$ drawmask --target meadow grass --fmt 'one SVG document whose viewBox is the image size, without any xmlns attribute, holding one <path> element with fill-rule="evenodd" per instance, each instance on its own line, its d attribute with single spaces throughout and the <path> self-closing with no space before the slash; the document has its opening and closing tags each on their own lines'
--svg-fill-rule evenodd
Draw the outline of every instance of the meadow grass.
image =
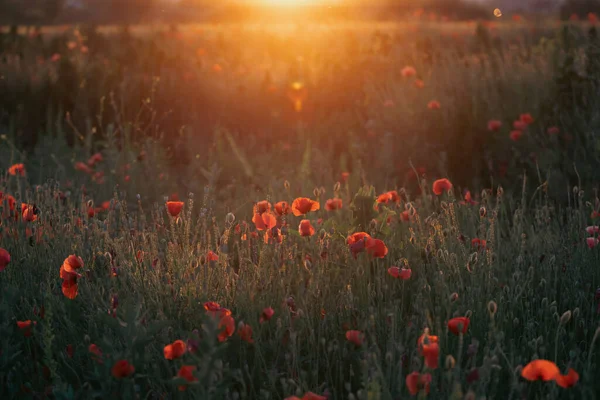
<svg viewBox="0 0 600 400">
<path fill-rule="evenodd" d="M 596 40 L 588 26 L 515 24 L 446 26 L 440 23 L 365 31 L 324 27 L 275 33 L 251 29 L 113 36 L 79 30 L 51 33 L 52 38 L 3 37 L 0 162 L 3 169 L 1 245 L 11 256 L 0 273 L 0 398 L 282 399 L 295 396 L 305 399 L 382 399 L 417 398 L 594 399 L 598 390 L 600 287 L 597 218 L 600 206 L 597 190 L 598 70 L 594 69 Z M 275 203 L 305 197 L 321 204 L 304 215 L 278 210 Z M 569 385 L 544 370 L 532 374 L 523 368 L 537 358 L 554 362 Z M 532 115 L 519 140 L 510 140 L 513 122 L 525 120 Z M 443 177 L 455 183 L 438 194 L 433 192 Z M 372 236 L 349 245 L 349 236 L 359 231 Z M 329 199 L 341 199 L 341 209 L 328 210 Z M 490 132 L 487 123 L 497 118 L 503 126 Z M 450 323 L 456 317 L 468 317 L 467 326 Z M 184 352 L 167 346 L 182 339 Z M 401 72 L 405 66 L 415 67 L 416 75 Z M 174 209 L 176 200 L 184 203 L 181 213 Z"/>
</svg>

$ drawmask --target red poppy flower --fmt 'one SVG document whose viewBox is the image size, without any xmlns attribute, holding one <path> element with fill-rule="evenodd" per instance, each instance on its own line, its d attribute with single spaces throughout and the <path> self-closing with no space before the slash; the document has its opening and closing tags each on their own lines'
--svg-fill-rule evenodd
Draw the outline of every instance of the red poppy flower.
<svg viewBox="0 0 600 400">
<path fill-rule="evenodd" d="M 570 368 L 567 374 L 568 375 L 557 375 L 555 379 L 556 383 L 560 386 L 564 388 L 568 388 L 572 387 L 577 383 L 579 379 L 579 375 L 574 369 Z"/>
<path fill-rule="evenodd" d="M 87 174 L 92 174 L 94 171 L 86 164 L 82 162 L 76 162 L 74 165 L 75 170 L 86 173 Z"/>
<path fill-rule="evenodd" d="M 368 233 L 362 232 L 356 232 L 347 237 L 347 245 L 351 245 L 364 240 L 365 238 L 369 238 L 371 237 Z"/>
<path fill-rule="evenodd" d="M 428 108 L 432 110 L 436 110 L 441 108 L 441 106 L 440 102 L 436 100 L 433 100 L 428 103 Z"/>
<path fill-rule="evenodd" d="M 72 344 L 68 344 L 65 349 L 66 355 L 67 353 L 68 358 L 73 358 L 74 352 L 74 348 Z"/>
<path fill-rule="evenodd" d="M 479 204 L 475 201 L 474 201 L 470 191 L 467 190 L 465 193 L 464 197 L 464 201 L 460 203 L 462 204 L 466 204 L 473 205 Z"/>
<path fill-rule="evenodd" d="M 33 222 L 37 220 L 37 209 L 34 205 L 30 205 L 22 202 L 21 207 L 22 217 L 24 221 L 29 222 Z"/>
<path fill-rule="evenodd" d="M 61 287 L 63 293 L 65 297 L 72 300 L 76 298 L 78 294 L 78 285 L 75 277 L 71 279 L 67 279 L 63 280 Z"/>
<path fill-rule="evenodd" d="M 451 182 L 448 179 L 444 178 L 443 179 L 439 179 L 433 182 L 432 191 L 433 189 L 434 194 L 439 195 L 440 195 L 445 192 L 448 192 L 453 186 Z"/>
<path fill-rule="evenodd" d="M 36 321 L 32 322 L 31 320 L 28 320 L 24 321 L 17 321 L 17 326 L 21 331 L 25 337 L 29 337 L 32 336 L 32 325 L 36 325 Z"/>
<path fill-rule="evenodd" d="M 486 248 L 486 244 L 487 244 L 486 240 L 477 238 L 473 238 L 471 241 L 471 246 L 478 250 L 483 250 Z"/>
<path fill-rule="evenodd" d="M 315 231 L 315 230 L 311 223 L 309 219 L 303 219 L 300 223 L 299 227 L 299 231 L 300 235 L 305 237 L 314 235 Z"/>
<path fill-rule="evenodd" d="M 25 168 L 24 164 L 20 163 L 12 165 L 8 170 L 8 173 L 13 176 L 17 176 L 17 175 L 22 177 L 25 176 Z"/>
<path fill-rule="evenodd" d="M 429 344 L 422 344 L 422 352 L 424 359 L 425 366 L 431 369 L 437 369 L 439 361 L 439 353 L 440 351 L 438 342 L 433 342 Z"/>
<path fill-rule="evenodd" d="M 225 308 L 220 306 L 219 303 L 213 302 L 207 302 L 203 304 L 207 314 L 213 317 L 221 317 L 231 315 L 231 311 Z"/>
<path fill-rule="evenodd" d="M 439 339 L 438 336 L 431 335 L 430 336 L 426 330 L 419 338 L 418 337 L 417 343 L 419 354 L 423 355 L 423 347 L 424 345 L 428 345 L 432 343 L 438 343 Z"/>
<path fill-rule="evenodd" d="M 262 323 L 270 320 L 274 314 L 275 313 L 273 309 L 270 307 L 268 307 L 263 310 L 259 319 L 259 322 Z"/>
<path fill-rule="evenodd" d="M 279 216 L 287 215 L 288 214 L 290 209 L 289 204 L 285 201 L 281 201 L 277 203 L 276 203 L 274 207 L 276 212 Z"/>
<path fill-rule="evenodd" d="M 558 135 L 560 133 L 560 129 L 556 126 L 552 126 L 547 129 L 547 134 L 552 135 Z"/>
<path fill-rule="evenodd" d="M 368 238 L 365 246 L 368 253 L 372 256 L 376 258 L 384 258 L 388 252 L 388 248 L 382 240 L 378 239 Z"/>
<path fill-rule="evenodd" d="M 271 203 L 265 200 L 257 202 L 254 206 L 253 209 L 254 214 L 262 214 L 271 210 Z"/>
<path fill-rule="evenodd" d="M 255 224 L 257 230 L 261 231 L 271 229 L 277 225 L 277 218 L 273 213 L 269 212 L 262 213 L 264 214 L 255 213 L 251 221 Z"/>
<path fill-rule="evenodd" d="M 241 323 L 238 327 L 238 333 L 241 339 L 241 340 L 245 341 L 250 344 L 254 343 L 254 341 L 252 337 L 253 331 L 251 326 L 247 324 Z"/>
<path fill-rule="evenodd" d="M 89 345 L 88 350 L 92 355 L 92 359 L 97 362 L 99 363 L 103 363 L 102 359 L 103 355 L 102 351 L 101 350 L 97 345 L 93 343 Z"/>
<path fill-rule="evenodd" d="M 587 238 L 586 239 L 586 243 L 588 247 L 588 248 L 592 249 L 593 248 L 598 244 L 599 240 L 598 238 L 593 237 L 589 237 Z"/>
<path fill-rule="evenodd" d="M 320 204 L 317 202 L 308 198 L 301 197 L 295 199 L 292 204 L 292 213 L 296 216 L 304 215 L 312 211 L 316 211 L 320 209 Z"/>
<path fill-rule="evenodd" d="M 428 394 L 430 390 L 430 383 L 432 380 L 431 374 L 427 373 L 423 374 L 419 374 L 419 372 L 415 371 L 406 376 L 406 383 L 409 393 L 413 396 L 417 395 L 422 388 Z"/>
<path fill-rule="evenodd" d="M 166 360 L 171 360 L 179 358 L 185 354 L 187 346 L 185 342 L 181 340 L 177 340 L 170 344 L 169 344 L 164 347 L 164 356 Z"/>
<path fill-rule="evenodd" d="M 209 251 L 207 254 L 206 259 L 208 262 L 217 261 L 219 260 L 219 256 L 215 253 L 213 251 Z"/>
<path fill-rule="evenodd" d="M 400 220 L 406 222 L 410 221 L 410 214 L 408 210 L 406 210 L 400 213 Z"/>
<path fill-rule="evenodd" d="M 523 113 L 525 114 L 520 114 L 519 120 L 529 125 L 533 123 L 534 122 L 534 118 L 532 117 L 530 113 Z"/>
<path fill-rule="evenodd" d="M 281 230 L 276 227 L 274 227 L 266 231 L 265 230 L 264 240 L 265 244 L 282 243 L 283 239 L 283 234 L 282 236 Z"/>
<path fill-rule="evenodd" d="M 402 76 L 405 78 L 411 77 L 416 75 L 416 70 L 414 67 L 410 66 L 405 66 L 401 71 Z"/>
<path fill-rule="evenodd" d="M 342 199 L 337 198 L 333 198 L 326 201 L 325 209 L 328 211 L 332 211 L 341 209 L 342 207 Z"/>
<path fill-rule="evenodd" d="M 325 396 L 318 395 L 312 392 L 308 392 L 303 395 L 302 400 L 327 400 L 329 399 Z"/>
<path fill-rule="evenodd" d="M 198 382 L 198 378 L 194 376 L 195 369 L 196 371 L 196 366 L 188 365 L 182 365 L 177 374 L 177 377 L 185 379 L 188 383 Z M 179 391 L 185 391 L 187 387 L 186 385 L 180 385 L 178 388 Z"/>
<path fill-rule="evenodd" d="M 3 248 L 0 248 L 0 272 L 2 272 L 10 262 L 11 258 L 9 252 Z"/>
<path fill-rule="evenodd" d="M 590 23 L 595 25 L 598 21 L 598 17 L 595 13 L 589 12 L 587 16 L 588 20 Z"/>
<path fill-rule="evenodd" d="M 514 130 L 518 130 L 523 131 L 527 129 L 528 125 L 524 122 L 520 120 L 518 120 L 513 122 L 513 126 Z"/>
<path fill-rule="evenodd" d="M 90 167 L 94 167 L 98 162 L 102 162 L 103 161 L 103 157 L 101 153 L 96 153 L 90 157 L 87 162 L 87 163 Z"/>
<path fill-rule="evenodd" d="M 459 335 L 459 333 L 466 334 L 470 322 L 469 318 L 465 317 L 457 317 L 449 320 L 447 326 L 448 324 L 448 327 L 449 331 L 456 335 Z"/>
<path fill-rule="evenodd" d="M 220 333 L 218 334 L 218 338 L 219 342 L 223 342 L 227 340 L 227 338 L 232 336 L 235 330 L 235 322 L 231 315 L 222 316 L 217 329 L 220 329 Z"/>
<path fill-rule="evenodd" d="M 184 205 L 184 203 L 179 201 L 167 201 L 166 205 L 167 207 L 168 213 L 173 217 L 178 217 L 182 210 Z"/>
<path fill-rule="evenodd" d="M 511 140 L 516 142 L 517 141 L 522 137 L 523 133 L 521 130 L 514 130 L 510 132 L 509 136 Z"/>
<path fill-rule="evenodd" d="M 501 128 L 502 124 L 502 122 L 498 120 L 490 120 L 487 126 L 489 131 L 497 131 Z"/>
<path fill-rule="evenodd" d="M 113 366 L 111 370 L 112 375 L 116 378 L 119 379 L 125 378 L 131 376 L 135 371 L 134 366 L 130 364 L 127 360 L 118 360 Z"/>
<path fill-rule="evenodd" d="M 84 263 L 81 257 L 75 255 L 71 255 L 65 259 L 63 263 L 64 272 L 65 271 L 71 273 L 76 273 L 78 269 L 82 268 L 84 265 Z"/>
<path fill-rule="evenodd" d="M 532 361 L 523 368 L 521 372 L 521 376 L 526 379 L 530 381 L 542 380 L 543 381 L 550 381 L 555 379 L 560 373 L 559 369 L 554 362 L 542 359 L 538 359 Z"/>
<path fill-rule="evenodd" d="M 345 334 L 346 339 L 357 346 L 361 346 L 364 340 L 364 336 L 363 336 L 362 332 L 361 332 L 357 330 L 347 330 Z"/>
<path fill-rule="evenodd" d="M 347 182 L 348 178 L 349 178 L 350 174 L 349 172 L 343 172 L 340 174 L 341 182 L 342 183 L 343 183 Z"/>
</svg>

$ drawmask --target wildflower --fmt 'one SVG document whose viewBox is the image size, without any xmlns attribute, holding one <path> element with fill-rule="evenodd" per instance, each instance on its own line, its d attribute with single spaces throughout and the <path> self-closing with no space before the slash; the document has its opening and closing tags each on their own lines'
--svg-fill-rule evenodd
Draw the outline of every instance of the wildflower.
<svg viewBox="0 0 600 400">
<path fill-rule="evenodd" d="M 309 391 L 310 392 L 305 393 L 301 400 L 327 400 L 329 399 L 325 396 L 318 395 L 314 393 Z"/>
<path fill-rule="evenodd" d="M 527 129 L 528 125 L 524 121 L 518 120 L 513 122 L 513 126 L 514 130 L 518 130 L 523 131 Z"/>
<path fill-rule="evenodd" d="M 169 360 L 173 360 L 179 358 L 185 354 L 186 350 L 186 343 L 181 340 L 177 340 L 170 344 L 169 344 L 164 347 L 164 355 L 165 359 Z"/>
<path fill-rule="evenodd" d="M 315 231 L 314 227 L 311 224 L 310 220 L 306 219 L 303 219 L 300 223 L 299 228 L 299 232 L 301 236 L 310 236 L 314 235 Z"/>
<path fill-rule="evenodd" d="M 568 388 L 572 387 L 577 383 L 579 379 L 579 375 L 574 369 L 570 368 L 567 374 L 568 375 L 557 375 L 555 379 L 557 385 L 558 385 L 564 388 Z"/>
<path fill-rule="evenodd" d="M 289 204 L 285 201 L 281 201 L 277 203 L 276 203 L 274 207 L 276 212 L 279 216 L 287 215 L 288 214 L 290 209 Z"/>
<path fill-rule="evenodd" d="M 253 209 L 254 214 L 262 214 L 271 210 L 271 203 L 265 200 L 257 202 L 254 206 Z"/>
<path fill-rule="evenodd" d="M 292 211 L 295 216 L 298 216 L 306 214 L 311 211 L 315 211 L 320 209 L 320 204 L 317 202 L 308 198 L 301 197 L 295 199 L 292 204 Z"/>
<path fill-rule="evenodd" d="M 493 131 L 494 132 L 498 131 L 501 127 L 502 126 L 502 122 L 498 120 L 491 120 L 489 121 L 487 126 L 489 131 Z"/>
<path fill-rule="evenodd" d="M 76 273 L 78 269 L 82 268 L 84 265 L 84 263 L 81 257 L 75 255 L 71 255 L 65 259 L 63 263 L 62 268 L 65 271 L 69 273 Z"/>
<path fill-rule="evenodd" d="M 368 253 L 372 256 L 376 258 L 384 258 L 388 252 L 388 248 L 383 241 L 379 239 L 367 238 L 365 247 L 366 247 Z"/>
<path fill-rule="evenodd" d="M 530 381 L 542 380 L 543 381 L 552 381 L 561 373 L 555 363 L 547 360 L 542 359 L 538 359 L 532 361 L 523 368 L 521 372 L 521 376 L 526 379 Z"/>
<path fill-rule="evenodd" d="M 208 252 L 206 258 L 207 262 L 219 261 L 219 256 L 211 250 L 211 251 Z"/>
<path fill-rule="evenodd" d="M 341 180 L 342 184 L 343 183 L 347 182 L 348 178 L 349 178 L 350 174 L 349 172 L 343 172 L 340 174 Z"/>
<path fill-rule="evenodd" d="M 77 297 L 78 293 L 78 285 L 76 279 L 76 275 L 75 277 L 68 279 L 63 280 L 62 284 L 61 285 L 61 289 L 64 296 L 71 300 L 75 299 Z"/>
<path fill-rule="evenodd" d="M 598 238 L 593 237 L 589 237 L 587 238 L 586 239 L 586 243 L 588 247 L 588 248 L 592 249 L 593 248 L 598 244 L 599 240 Z"/>
<path fill-rule="evenodd" d="M 589 236 L 590 235 L 594 235 L 600 233 L 600 227 L 598 226 L 589 226 L 585 229 Z"/>
<path fill-rule="evenodd" d="M 590 12 L 587 16 L 589 22 L 594 25 L 598 22 L 598 17 L 595 13 Z"/>
<path fill-rule="evenodd" d="M 33 222 L 37 220 L 37 215 L 38 211 L 36 206 L 34 205 L 30 205 L 22 202 L 21 207 L 22 217 L 24 221 L 29 222 Z"/>
<path fill-rule="evenodd" d="M 429 102 L 427 107 L 432 110 L 436 110 L 441 108 L 441 106 L 440 102 L 436 100 L 433 100 Z"/>
<path fill-rule="evenodd" d="M 24 177 L 26 172 L 24 164 L 20 163 L 12 165 L 8 170 L 8 173 L 13 176 L 19 176 Z"/>
<path fill-rule="evenodd" d="M 283 239 L 283 234 L 282 236 L 281 230 L 276 227 L 271 228 L 266 231 L 265 230 L 264 241 L 266 244 L 281 243 L 282 243 Z"/>
<path fill-rule="evenodd" d="M 235 322 L 231 315 L 222 316 L 220 321 L 218 327 L 221 331 L 218 335 L 219 342 L 223 342 L 227 340 L 227 338 L 232 336 L 235 330 Z"/>
<path fill-rule="evenodd" d="M 184 203 L 179 201 L 167 201 L 166 205 L 169 213 L 172 217 L 178 217 L 184 205 Z"/>
<path fill-rule="evenodd" d="M 523 133 L 521 130 L 514 130 L 510 132 L 509 136 L 511 140 L 516 142 L 517 141 L 522 137 Z"/>
<path fill-rule="evenodd" d="M 206 314 L 215 317 L 220 316 L 218 317 L 229 316 L 231 315 L 231 311 L 225 308 L 220 306 L 219 303 L 213 302 L 205 302 L 204 305 L 203 305 L 206 311 Z"/>
<path fill-rule="evenodd" d="M 400 278 L 398 279 L 406 280 L 410 279 L 410 278 L 412 274 L 412 270 L 410 269 L 393 266 L 393 267 L 388 268 L 388 274 L 395 278 Z"/>
<path fill-rule="evenodd" d="M 363 333 L 357 330 L 347 330 L 345 334 L 346 339 L 350 342 L 357 346 L 361 346 L 364 340 Z"/>
<path fill-rule="evenodd" d="M 424 81 L 420 79 L 416 79 L 414 82 L 415 87 L 419 88 L 420 89 L 424 87 L 425 85 Z"/>
<path fill-rule="evenodd" d="M 74 348 L 72 344 L 68 344 L 65 349 L 66 355 L 67 353 L 68 358 L 73 358 L 74 352 Z"/>
<path fill-rule="evenodd" d="M 238 333 L 241 339 L 241 340 L 245 341 L 250 344 L 254 343 L 252 336 L 253 333 L 252 328 L 250 325 L 242 323 L 238 326 Z"/>
<path fill-rule="evenodd" d="M 547 129 L 547 134 L 550 135 L 558 135 L 560 133 L 560 129 L 556 126 L 552 126 Z"/>
<path fill-rule="evenodd" d="M 10 262 L 11 258 L 9 252 L 3 248 L 0 248 L 0 272 L 2 272 Z"/>
<path fill-rule="evenodd" d="M 470 322 L 469 318 L 465 317 L 456 317 L 448 321 L 448 328 L 453 334 L 458 335 L 460 334 L 458 333 L 466 334 Z"/>
<path fill-rule="evenodd" d="M 341 209 L 343 204 L 342 199 L 337 198 L 333 198 L 326 201 L 325 209 L 328 211 L 332 211 Z"/>
<path fill-rule="evenodd" d="M 429 393 L 430 387 L 430 383 L 432 380 L 430 373 L 420 374 L 417 370 L 406 376 L 406 383 L 409 393 L 413 396 L 417 395 L 422 388 L 427 393 Z"/>
<path fill-rule="evenodd" d="M 434 181 L 432 189 L 435 195 L 440 195 L 445 192 L 448 192 L 453 186 L 451 182 L 448 179 L 444 178 L 443 179 L 439 179 L 435 181 Z"/>
<path fill-rule="evenodd" d="M 414 67 L 410 66 L 405 66 L 401 71 L 402 76 L 405 78 L 411 77 L 416 75 L 416 70 Z"/>
<path fill-rule="evenodd" d="M 135 370 L 134 366 L 130 364 L 127 360 L 118 360 L 113 366 L 111 370 L 112 375 L 116 378 L 119 379 L 128 377 L 133 374 Z"/>
<path fill-rule="evenodd" d="M 102 359 L 103 355 L 102 351 L 101 350 L 97 345 L 93 343 L 89 345 L 88 350 L 92 355 L 92 359 L 97 362 L 99 363 L 103 363 Z"/>
<path fill-rule="evenodd" d="M 424 357 L 425 366 L 431 369 L 437 369 L 439 360 L 439 344 L 436 342 L 430 342 L 432 343 L 422 345 L 422 353 Z"/>
<path fill-rule="evenodd" d="M 198 382 L 198 378 L 194 377 L 194 371 L 196 370 L 196 366 L 188 365 L 182 365 L 177 374 L 177 377 L 185 379 L 188 383 Z M 178 388 L 179 391 L 185 391 L 187 387 L 185 386 L 187 385 L 180 385 Z"/>
<path fill-rule="evenodd" d="M 32 325 L 36 325 L 36 321 L 32 322 L 31 320 L 28 320 L 24 321 L 17 321 L 17 326 L 21 331 L 25 337 L 29 337 L 32 336 Z"/>
<path fill-rule="evenodd" d="M 486 244 L 487 244 L 486 240 L 477 238 L 473 238 L 471 241 L 471 246 L 478 250 L 483 250 L 486 248 Z"/>
<path fill-rule="evenodd" d="M 530 113 L 523 113 L 525 114 L 520 114 L 519 120 L 523 122 L 528 125 L 532 124 L 534 122 L 534 118 L 532 117 Z"/>
<path fill-rule="evenodd" d="M 81 162 L 76 162 L 74 165 L 75 170 L 86 173 L 91 175 L 94 171 L 85 163 Z"/>
<path fill-rule="evenodd" d="M 259 322 L 262 323 L 270 320 L 274 314 L 275 313 L 273 309 L 274 308 L 268 307 L 263 310 L 259 319 Z"/>
<path fill-rule="evenodd" d="M 93 167 L 98 163 L 103 161 L 103 157 L 101 153 L 96 153 L 90 157 L 87 162 L 87 163 L 89 167 Z"/>
<path fill-rule="evenodd" d="M 257 230 L 261 231 L 271 229 L 277 225 L 277 219 L 275 215 L 269 211 L 270 212 L 264 212 L 263 214 L 255 213 L 251 221 L 255 224 Z"/>
</svg>

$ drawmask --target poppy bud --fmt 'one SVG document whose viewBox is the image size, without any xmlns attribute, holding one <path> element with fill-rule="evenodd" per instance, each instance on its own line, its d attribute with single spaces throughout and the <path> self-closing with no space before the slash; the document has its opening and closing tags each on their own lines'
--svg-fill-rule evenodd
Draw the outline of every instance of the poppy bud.
<svg viewBox="0 0 600 400">
<path fill-rule="evenodd" d="M 319 188 L 315 188 L 313 191 L 314 198 L 315 197 L 317 197 L 318 198 L 320 193 Z"/>
<path fill-rule="evenodd" d="M 580 309 L 578 307 L 574 309 L 572 315 L 574 319 L 578 318 L 578 317 L 580 313 Z"/>
<path fill-rule="evenodd" d="M 519 324 L 519 319 L 515 317 L 513 320 L 513 326 L 518 326 Z"/>
<path fill-rule="evenodd" d="M 503 186 L 498 186 L 497 192 L 497 196 L 500 197 L 502 197 L 504 193 L 504 191 L 502 187 Z"/>
<path fill-rule="evenodd" d="M 455 366 L 456 362 L 453 356 L 451 355 L 449 355 L 446 357 L 445 364 L 446 369 L 453 369 Z"/>
<path fill-rule="evenodd" d="M 341 184 L 339 181 L 335 183 L 334 186 L 333 190 L 335 193 L 339 192 L 341 185 Z"/>
<path fill-rule="evenodd" d="M 231 225 L 235 220 L 235 215 L 231 212 L 226 215 L 226 222 Z"/>
<path fill-rule="evenodd" d="M 565 312 L 564 312 L 560 318 L 560 323 L 561 325 L 565 325 L 570 321 L 572 314 L 573 313 L 569 310 Z"/>
<path fill-rule="evenodd" d="M 289 191 L 290 189 L 290 184 L 288 180 L 285 180 L 284 183 L 284 188 Z"/>
<path fill-rule="evenodd" d="M 482 218 L 486 216 L 487 215 L 487 211 L 485 207 L 481 206 L 479 212 L 481 218 L 482 216 Z"/>
<path fill-rule="evenodd" d="M 492 301 L 489 302 L 487 306 L 489 314 L 492 316 L 493 316 L 496 314 L 497 310 L 497 303 L 492 300 Z"/>
</svg>

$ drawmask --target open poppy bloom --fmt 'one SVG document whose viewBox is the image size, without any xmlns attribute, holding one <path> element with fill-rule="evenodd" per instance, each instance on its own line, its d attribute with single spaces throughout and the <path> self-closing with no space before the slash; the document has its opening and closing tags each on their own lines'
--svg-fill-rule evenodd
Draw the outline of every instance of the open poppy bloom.
<svg viewBox="0 0 600 400">
<path fill-rule="evenodd" d="M 118 360 L 113 366 L 111 370 L 112 375 L 116 378 L 119 379 L 125 378 L 131 376 L 135 371 L 134 366 L 130 364 L 127 360 Z"/>
<path fill-rule="evenodd" d="M 93 343 L 89 345 L 88 350 L 92 355 L 92 359 L 97 362 L 99 363 L 103 363 L 102 359 L 103 355 L 101 350 L 97 345 Z"/>
<path fill-rule="evenodd" d="M 224 342 L 228 338 L 232 336 L 235 330 L 235 322 L 231 314 L 222 316 L 217 329 L 220 329 L 220 333 L 218 334 L 218 338 L 219 342 Z"/>
<path fill-rule="evenodd" d="M 527 130 L 528 124 L 523 121 L 519 120 L 513 122 L 513 126 L 514 130 L 518 130 L 523 131 Z"/>
<path fill-rule="evenodd" d="M 262 323 L 270 320 L 274 314 L 275 313 L 273 309 L 274 308 L 268 307 L 263 310 L 259 319 L 259 322 Z"/>
<path fill-rule="evenodd" d="M 300 223 L 299 228 L 299 232 L 301 236 L 305 237 L 314 235 L 315 231 L 315 230 L 311 223 L 309 219 L 303 219 Z"/>
<path fill-rule="evenodd" d="M 218 255 L 211 250 L 207 253 L 206 260 L 209 262 L 216 261 L 220 260 L 219 259 Z"/>
<path fill-rule="evenodd" d="M 271 203 L 266 200 L 265 200 L 257 202 L 254 206 L 253 209 L 254 214 L 262 214 L 271 210 Z"/>
<path fill-rule="evenodd" d="M 194 376 L 195 369 L 196 371 L 196 366 L 188 365 L 182 365 L 177 374 L 177 377 L 185 379 L 188 383 L 198 382 L 198 378 Z M 185 391 L 187 387 L 186 385 L 180 385 L 178 388 L 179 391 Z"/>
<path fill-rule="evenodd" d="M 23 177 L 25 176 L 25 168 L 24 164 L 20 163 L 12 165 L 8 170 L 8 173 L 13 176 L 18 176 L 16 175 Z"/>
<path fill-rule="evenodd" d="M 219 317 L 228 316 L 232 315 L 230 310 L 220 306 L 219 303 L 213 302 L 207 302 L 203 305 L 206 311 L 207 315 L 209 315 L 213 317 Z"/>
<path fill-rule="evenodd" d="M 425 366 L 431 369 L 437 369 L 439 361 L 439 353 L 440 351 L 438 342 L 430 342 L 432 343 L 422 345 L 422 354 L 423 352 Z"/>
<path fill-rule="evenodd" d="M 384 258 L 388 252 L 388 248 L 382 240 L 378 239 L 371 238 L 367 238 L 366 241 L 365 247 L 368 253 L 372 256 L 376 258 Z"/>
<path fill-rule="evenodd" d="M 0 272 L 2 272 L 10 262 L 11 258 L 9 252 L 3 248 L 0 248 Z"/>
<path fill-rule="evenodd" d="M 265 230 L 264 240 L 265 244 L 267 244 L 282 243 L 283 239 L 283 234 L 282 236 L 281 230 L 276 227 L 274 227 L 266 231 Z"/>
<path fill-rule="evenodd" d="M 21 207 L 22 217 L 24 221 L 29 222 L 33 222 L 37 220 L 37 208 L 35 205 L 31 205 L 24 203 L 22 203 Z"/>
<path fill-rule="evenodd" d="M 427 373 L 421 375 L 417 370 L 406 376 L 406 383 L 409 393 L 413 396 L 417 395 L 420 390 L 425 390 L 426 393 L 429 393 L 430 389 L 430 383 L 432 380 L 431 374 Z"/>
<path fill-rule="evenodd" d="M 478 250 L 483 250 L 486 248 L 486 244 L 487 244 L 486 240 L 477 238 L 473 238 L 471 241 L 471 246 Z"/>
<path fill-rule="evenodd" d="M 61 289 L 64 296 L 71 300 L 75 299 L 77 297 L 78 293 L 77 275 L 75 274 L 69 274 L 74 276 L 72 278 L 64 279 L 61 285 Z"/>
<path fill-rule="evenodd" d="M 443 194 L 444 192 L 448 192 L 453 186 L 451 182 L 448 179 L 444 178 L 443 179 L 439 179 L 433 182 L 432 191 L 433 189 L 434 194 L 439 195 Z"/>
<path fill-rule="evenodd" d="M 238 335 L 240 336 L 241 340 L 245 341 L 250 344 L 254 343 L 254 341 L 252 337 L 253 333 L 252 327 L 247 324 L 241 323 L 238 327 Z"/>
<path fill-rule="evenodd" d="M 411 77 L 416 75 L 416 70 L 414 67 L 410 66 L 405 66 L 401 71 L 402 76 L 405 78 Z"/>
<path fill-rule="evenodd" d="M 318 395 L 312 392 L 309 392 L 305 393 L 301 400 L 327 400 L 329 399 L 325 396 Z"/>
<path fill-rule="evenodd" d="M 560 133 L 560 129 L 556 126 L 552 126 L 547 129 L 547 134 L 550 135 L 558 135 Z"/>
<path fill-rule="evenodd" d="M 166 205 L 168 213 L 173 217 L 178 217 L 182 210 L 183 209 L 184 203 L 180 201 L 167 201 Z"/>
<path fill-rule="evenodd" d="M 78 163 L 77 161 L 74 165 L 75 170 L 86 173 L 91 175 L 94 172 L 87 164 L 80 161 Z"/>
<path fill-rule="evenodd" d="M 346 339 L 350 342 L 357 346 L 361 346 L 364 340 L 364 336 L 363 333 L 357 330 L 347 330 L 345 334 Z"/>
<path fill-rule="evenodd" d="M 457 317 L 449 320 L 447 326 L 448 324 L 448 327 L 449 331 L 456 335 L 462 334 L 466 334 L 470 322 L 469 318 L 465 317 Z"/>
<path fill-rule="evenodd" d="M 63 266 L 64 271 L 68 272 L 69 273 L 76 273 L 78 269 L 82 268 L 84 265 L 84 263 L 81 257 L 75 255 L 71 255 L 65 259 L 62 266 Z"/>
<path fill-rule="evenodd" d="M 364 232 L 355 232 L 347 237 L 347 243 L 348 245 L 352 245 L 358 242 L 363 241 L 366 237 L 367 239 L 371 237 L 368 233 Z"/>
<path fill-rule="evenodd" d="M 98 163 L 103 161 L 103 157 L 101 153 L 96 153 L 90 157 L 87 162 L 88 166 L 93 167 Z"/>
<path fill-rule="evenodd" d="M 523 113 L 525 114 L 520 114 L 519 120 L 528 125 L 532 124 L 534 122 L 534 118 L 532 117 L 530 113 Z"/>
<path fill-rule="evenodd" d="M 489 131 L 497 131 L 501 128 L 502 124 L 502 122 L 498 120 L 490 120 L 487 126 Z"/>
<path fill-rule="evenodd" d="M 598 244 L 599 240 L 598 238 L 594 237 L 589 237 L 587 238 L 586 239 L 586 243 L 588 247 L 588 248 L 592 249 L 593 248 Z"/>
<path fill-rule="evenodd" d="M 579 379 L 579 374 L 573 369 L 571 367 L 566 375 L 557 375 L 555 379 L 557 385 L 558 385 L 564 388 L 568 388 L 572 387 L 577 383 Z"/>
<path fill-rule="evenodd" d="M 439 339 L 438 336 L 430 335 L 429 334 L 429 330 L 426 328 L 424 333 L 418 338 L 417 343 L 419 354 L 423 355 L 423 351 L 422 350 L 424 345 L 427 345 L 433 343 L 438 343 Z"/>
<path fill-rule="evenodd" d="M 432 110 L 436 110 L 441 108 L 441 106 L 440 102 L 436 100 L 433 100 L 428 103 L 428 108 Z"/>
<path fill-rule="evenodd" d="M 316 211 L 320 209 L 320 204 L 317 202 L 308 198 L 301 197 L 295 199 L 292 204 L 292 213 L 296 216 L 304 215 L 312 211 Z"/>
<path fill-rule="evenodd" d="M 166 360 L 171 360 L 179 358 L 185 354 L 187 348 L 186 343 L 181 340 L 176 340 L 176 341 L 164 347 L 164 356 Z"/>
<path fill-rule="evenodd" d="M 551 381 L 555 379 L 560 373 L 559 369 L 554 362 L 542 359 L 538 359 L 532 361 L 523 368 L 521 372 L 521 376 L 526 379 L 530 381 L 542 380 L 543 381 Z"/>
<path fill-rule="evenodd" d="M 390 276 L 404 280 L 409 280 L 412 274 L 412 270 L 410 269 L 393 266 L 393 267 L 388 268 L 388 273 Z"/>
<path fill-rule="evenodd" d="M 281 201 L 277 203 L 276 203 L 274 207 L 276 212 L 279 216 L 287 215 L 288 214 L 290 209 L 289 204 L 285 201 Z"/>
<path fill-rule="evenodd" d="M 17 321 L 17 326 L 21 331 L 25 337 L 29 337 L 32 336 L 32 325 L 36 324 L 35 320 L 33 323 L 30 319 L 25 321 Z"/>
<path fill-rule="evenodd" d="M 265 212 L 261 214 L 255 213 L 251 221 L 255 224 L 257 230 L 261 231 L 271 229 L 277 225 L 277 218 L 273 213 L 269 212 Z"/>
<path fill-rule="evenodd" d="M 331 198 L 333 199 L 328 199 L 326 202 L 325 208 L 327 211 L 331 211 L 338 210 L 342 208 L 342 199 L 336 198 Z"/>
<path fill-rule="evenodd" d="M 523 133 L 521 130 L 514 130 L 510 132 L 509 136 L 511 140 L 516 142 L 517 141 L 522 137 Z"/>
</svg>

